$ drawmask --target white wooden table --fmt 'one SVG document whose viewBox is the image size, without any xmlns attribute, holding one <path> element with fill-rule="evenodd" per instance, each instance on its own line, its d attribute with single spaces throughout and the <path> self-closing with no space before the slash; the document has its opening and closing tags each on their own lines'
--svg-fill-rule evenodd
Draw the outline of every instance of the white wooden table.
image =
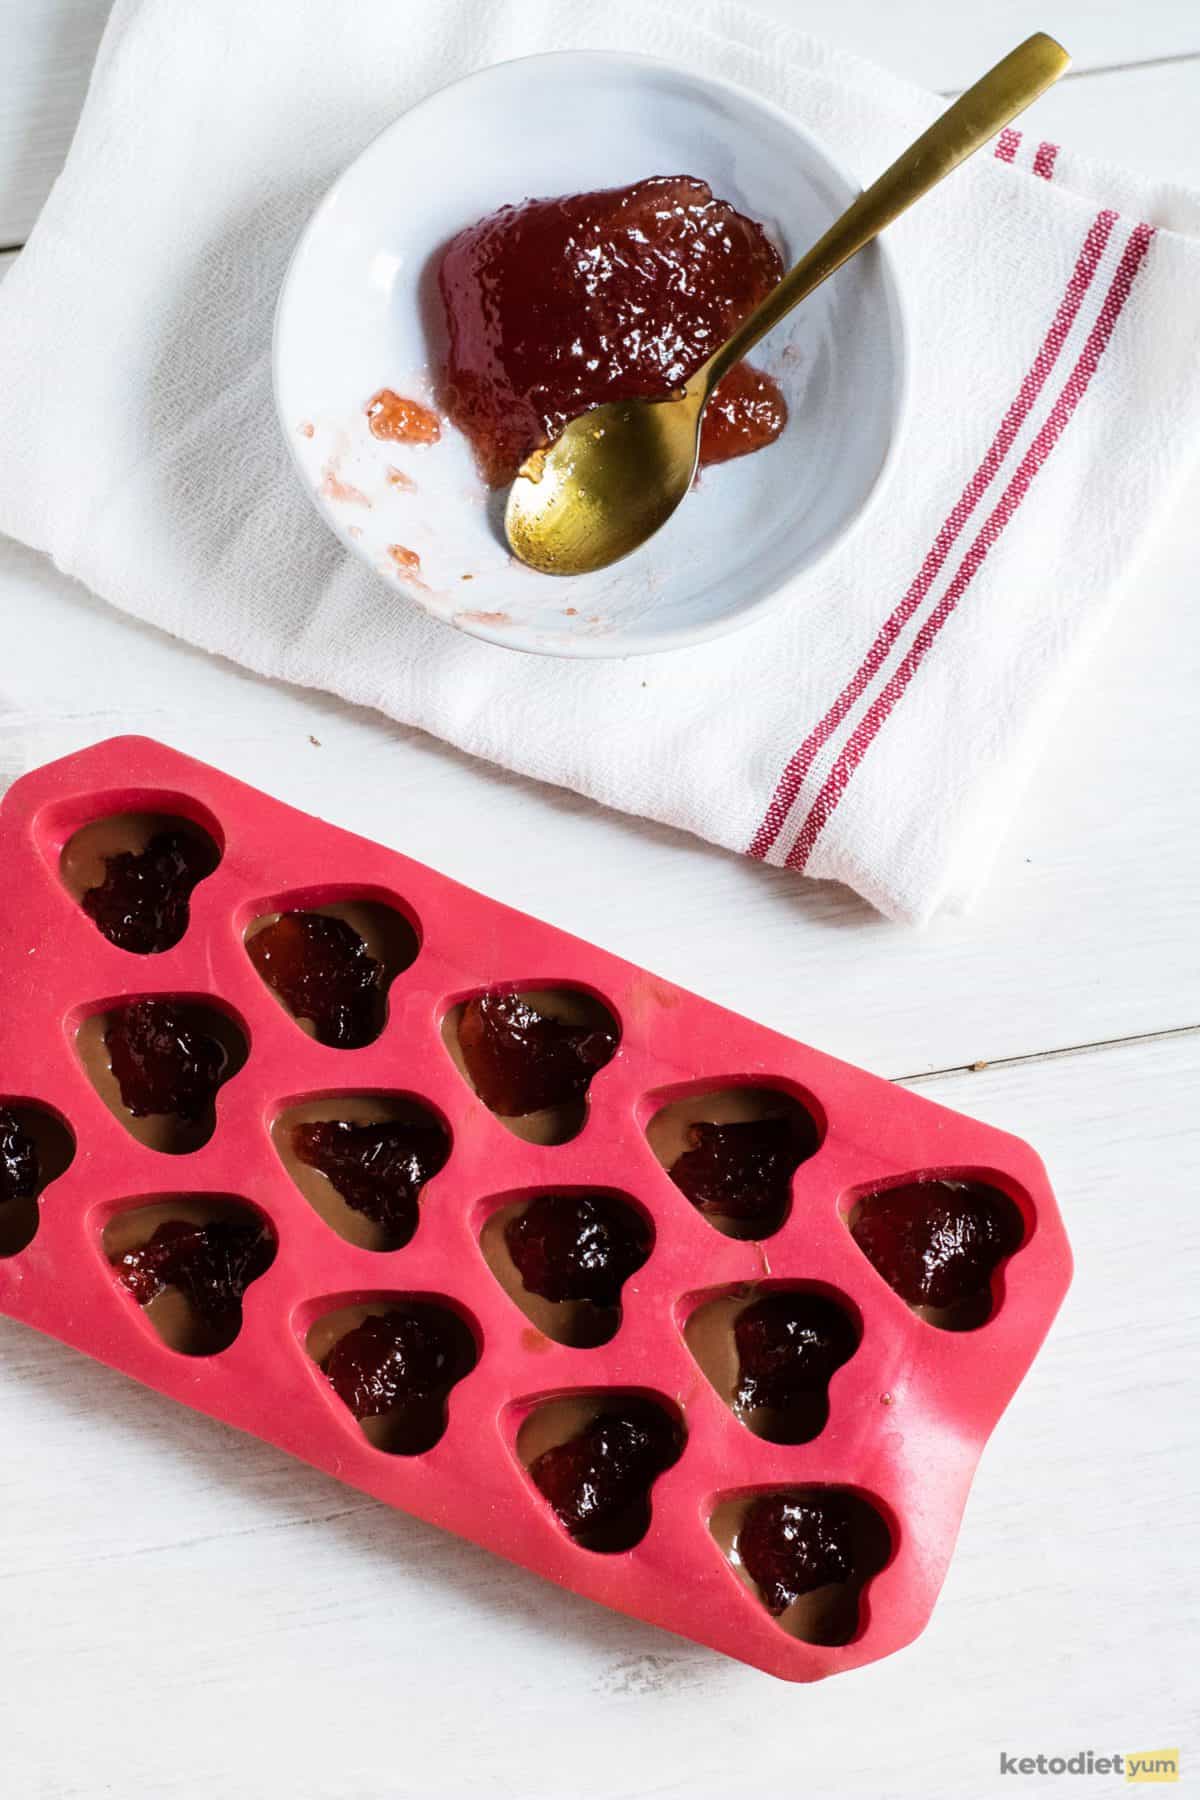
<svg viewBox="0 0 1200 1800">
<path fill-rule="evenodd" d="M 776 1026 L 1031 1138 L 1046 1155 L 1077 1251 L 1077 1282 L 1043 1355 L 985 1455 L 947 1586 L 926 1635 L 901 1656 L 820 1688 L 792 1689 L 555 1590 L 0 1320 L 0 1795 L 339 1800 L 512 1796 L 524 1800 L 757 1797 L 1059 1794 L 1064 1778 L 1000 1776 L 1000 1752 L 1048 1756 L 1182 1746 L 1185 1784 L 1196 1783 L 1198 1440 L 1195 1389 L 1200 1239 L 1200 917 L 1198 480 L 1139 572 L 1119 624 L 1065 710 L 1034 795 L 974 916 L 906 935 L 841 890 L 805 883 L 477 764 L 427 739 L 324 697 L 265 684 L 119 617 L 22 548 L 0 543 L 0 776 L 119 731 L 148 731 Z M 990 4 L 985 0 L 757 0 L 763 11 L 804 23 L 945 91 L 962 84 L 1028 28 L 1052 28 L 1076 51 L 1078 72 L 1043 103 L 1041 130 L 1091 152 L 1200 184 L 1200 13 L 1194 0 Z M 0 246 L 19 248 L 66 150 L 107 0 L 0 0 Z M 1116 1792 L 1117 1780 L 1075 1778 L 1070 1792 Z"/>
</svg>

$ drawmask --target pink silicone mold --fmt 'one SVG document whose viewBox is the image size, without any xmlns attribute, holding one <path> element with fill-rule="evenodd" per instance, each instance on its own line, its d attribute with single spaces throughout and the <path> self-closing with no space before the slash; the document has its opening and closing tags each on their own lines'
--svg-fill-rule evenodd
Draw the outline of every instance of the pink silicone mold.
<svg viewBox="0 0 1200 1800">
<path fill-rule="evenodd" d="M 48 1161 L 37 1214 L 0 1249 L 0 1308 L 173 1397 L 274 1443 L 361 1490 L 475 1541 L 577 1592 L 791 1680 L 813 1680 L 890 1654 L 922 1630 L 944 1577 L 978 1455 L 1049 1326 L 1070 1279 L 1070 1249 L 1042 1166 L 1029 1146 L 736 1016 L 388 850 L 307 816 L 147 739 L 116 739 L 30 774 L 11 789 L 0 812 L 0 958 L 7 1000 L 0 1017 L 0 1108 L 46 1119 L 64 1148 Z M 563 1142 L 526 1142 L 481 1103 L 447 1051 L 442 1022 L 466 996 L 490 989 L 574 989 L 600 1002 L 620 1028 L 618 1051 L 591 1081 L 581 1128 Z M 617 1327 L 604 1341 L 576 1347 L 540 1331 L 484 1258 L 480 1230 L 497 1207 L 524 1195 L 590 1190 L 623 1196 L 650 1221 L 650 1253 L 622 1287 Z M 1025 1238 L 992 1277 L 992 1315 L 974 1330 L 943 1330 L 912 1311 L 859 1250 L 847 1222 L 862 1194 L 929 1176 L 981 1179 L 1016 1203 Z M 266 1221 L 278 1248 L 245 1293 L 241 1330 L 218 1354 L 185 1356 L 165 1343 L 115 1276 L 104 1237 L 126 1209 L 216 1195 Z M 88 1079 L 74 1041 L 85 1020 L 126 1000 L 176 995 L 224 1014 L 244 1035 L 249 1054 L 215 1096 L 215 1129 L 199 1147 L 170 1155 L 133 1137 Z M 769 1442 L 740 1419 L 684 1339 L 689 1318 L 716 1299 L 790 1286 L 833 1296 L 854 1322 L 859 1341 L 829 1381 L 827 1423 L 806 1443 Z M 286 1169 L 271 1132 L 287 1109 L 342 1096 L 394 1098 L 442 1123 L 450 1155 L 421 1191 L 417 1229 L 401 1249 L 383 1249 L 319 1212 Z M 382 1032 L 362 1049 L 328 1047 L 305 1034 L 259 977 L 243 945 L 247 928 L 298 895 L 309 908 L 359 898 L 390 908 L 412 927 L 414 956 L 392 976 Z M 797 1168 L 783 1224 L 759 1240 L 728 1235 L 691 1206 L 656 1155 L 646 1128 L 666 1105 L 702 1092 L 775 1088 L 804 1105 L 818 1146 Z M 653 1485 L 650 1525 L 633 1549 L 604 1555 L 576 1544 L 530 1479 L 520 1446 L 568 1403 L 616 1393 L 645 1396 L 681 1424 L 684 1449 Z M 445 1432 L 424 1454 L 396 1455 L 370 1441 L 309 1352 L 322 1318 L 357 1306 L 383 1310 L 393 1296 L 449 1309 L 474 1338 L 476 1360 L 448 1392 Z M 728 1520 L 755 1495 L 845 1489 L 873 1520 L 874 1545 L 842 1643 L 812 1643 L 784 1628 L 729 1554 Z M 220 851 L 219 865 L 195 886 L 182 939 L 158 955 L 140 955 L 106 942 L 62 880 L 61 852 L 82 826 L 128 812 L 176 815 L 203 827 Z"/>
</svg>

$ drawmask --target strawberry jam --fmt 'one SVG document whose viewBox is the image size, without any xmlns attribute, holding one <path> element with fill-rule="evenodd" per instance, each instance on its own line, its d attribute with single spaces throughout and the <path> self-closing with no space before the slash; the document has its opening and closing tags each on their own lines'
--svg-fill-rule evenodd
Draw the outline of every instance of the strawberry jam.
<svg viewBox="0 0 1200 1800">
<path fill-rule="evenodd" d="M 599 1307 L 619 1306 L 623 1283 L 646 1262 L 650 1247 L 650 1229 L 639 1213 L 615 1196 L 600 1194 L 541 1194 L 507 1224 L 505 1234 L 506 1246 L 527 1290 L 553 1302 L 588 1302 Z"/>
<path fill-rule="evenodd" d="M 35 1198 L 39 1190 L 40 1166 L 37 1146 L 13 1114 L 4 1108 L 0 1108 L 0 1205 L 16 1200 Z"/>
<path fill-rule="evenodd" d="M 81 895 L 82 908 L 109 941 L 121 949 L 140 954 L 157 954 L 179 943 L 188 926 L 190 896 L 195 886 L 215 867 L 215 845 L 199 834 L 172 829 L 156 832 L 141 851 L 121 851 L 104 859 L 104 880 Z"/>
<path fill-rule="evenodd" d="M 742 1309 L 733 1328 L 739 1368 L 732 1401 L 738 1413 L 769 1415 L 761 1434 L 776 1442 L 805 1442 L 818 1433 L 828 1417 L 827 1388 L 833 1373 L 849 1359 L 857 1347 L 858 1333 L 848 1314 L 834 1301 L 817 1292 L 772 1291 Z"/>
<path fill-rule="evenodd" d="M 119 1279 L 142 1307 L 170 1287 L 180 1292 L 199 1319 L 232 1337 L 240 1324 L 242 1299 L 248 1286 L 265 1272 L 275 1256 L 275 1243 L 267 1227 L 255 1218 L 238 1219 L 221 1218 L 202 1225 L 171 1219 L 159 1225 L 145 1245 L 124 1252 L 114 1263 Z"/>
<path fill-rule="evenodd" d="M 293 1148 L 300 1161 L 324 1174 L 347 1205 L 387 1231 L 391 1248 L 400 1248 L 411 1239 L 418 1222 L 418 1197 L 424 1184 L 444 1166 L 450 1150 L 446 1135 L 438 1126 L 402 1121 L 354 1123 L 340 1119 L 297 1124 L 293 1129 Z"/>
<path fill-rule="evenodd" d="M 579 1098 L 585 1093 L 595 1073 L 612 1059 L 618 1041 L 615 1027 L 570 1024 L 540 1012 L 516 992 L 484 994 L 466 1003 L 458 1027 L 458 1039 L 465 1067 L 481 1100 L 502 1117 L 520 1117 Z"/>
<path fill-rule="evenodd" d="M 739 1559 L 759 1589 L 768 1612 L 777 1617 L 799 1597 L 831 1583 L 846 1583 L 852 1572 L 852 1512 L 845 1498 L 839 1494 L 795 1496 L 765 1495 L 749 1506 L 736 1537 Z"/>
<path fill-rule="evenodd" d="M 761 226 L 716 197 L 701 180 L 679 175 L 644 180 L 627 187 L 507 206 L 456 235 L 443 254 L 438 277 L 450 341 L 441 398 L 452 421 L 469 437 L 486 480 L 494 487 L 510 481 L 527 455 L 555 438 L 575 415 L 604 402 L 637 398 L 665 399 L 681 387 L 782 277 L 782 260 Z M 707 411 L 701 442 L 701 462 L 718 461 L 759 449 L 779 435 L 787 418 L 784 397 L 768 375 L 737 368 L 722 384 Z"/>
<path fill-rule="evenodd" d="M 656 1478 L 677 1461 L 684 1447 L 681 1426 L 660 1406 L 635 1396 L 622 1397 L 565 1442 L 544 1450 L 530 1465 L 530 1476 L 572 1537 L 586 1549 L 609 1553 L 627 1550 L 643 1538 L 650 1522 L 650 1490 Z"/>
<path fill-rule="evenodd" d="M 124 1107 L 137 1119 L 151 1115 L 171 1115 L 184 1121 L 198 1121 L 206 1115 L 226 1072 L 229 1059 L 225 1047 L 204 1029 L 195 1010 L 173 1001 L 146 999 L 113 1010 L 103 1038 Z"/>
<path fill-rule="evenodd" d="M 1009 1197 L 982 1183 L 938 1179 L 912 1182 L 865 1196 L 856 1206 L 850 1226 L 854 1239 L 873 1266 L 908 1304 L 943 1314 L 931 1321 L 952 1328 L 967 1328 L 982 1323 L 991 1312 L 991 1280 L 995 1267 L 1019 1247 L 1025 1231 L 1019 1210 Z"/>
<path fill-rule="evenodd" d="M 419 402 L 399 395 L 392 389 L 382 388 L 368 402 L 366 410 L 370 431 L 377 439 L 413 445 L 428 445 L 438 441 L 441 434 L 439 419 L 433 411 Z"/>
<path fill-rule="evenodd" d="M 787 1117 L 754 1119 L 723 1124 L 699 1121 L 688 1127 L 688 1148 L 671 1164 L 670 1175 L 699 1212 L 736 1236 L 763 1236 L 779 1228 L 787 1211 L 792 1176 L 801 1162 L 817 1148 L 817 1131 L 805 1114 Z"/>
<path fill-rule="evenodd" d="M 387 1437 L 373 1440 L 393 1454 L 415 1455 L 432 1448 L 446 1428 L 446 1399 L 453 1385 L 473 1369 L 478 1358 L 474 1338 L 462 1319 L 446 1307 L 418 1301 L 401 1304 L 380 1315 L 369 1315 L 339 1338 L 321 1362 L 322 1370 L 344 1404 L 359 1421 L 387 1418 Z"/>
<path fill-rule="evenodd" d="M 384 966 L 369 954 L 364 939 L 344 918 L 322 914 L 297 912 L 285 914 L 245 940 L 247 951 L 260 976 L 278 994 L 295 1017 L 311 1022 L 318 1042 L 340 1048 L 358 1048 L 370 1043 L 380 1034 L 386 1014 Z"/>
</svg>

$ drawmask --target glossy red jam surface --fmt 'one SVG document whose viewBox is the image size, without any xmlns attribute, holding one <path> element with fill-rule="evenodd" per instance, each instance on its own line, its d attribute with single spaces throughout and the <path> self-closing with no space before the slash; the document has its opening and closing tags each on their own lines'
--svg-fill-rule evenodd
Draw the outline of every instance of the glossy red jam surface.
<svg viewBox="0 0 1200 1800">
<path fill-rule="evenodd" d="M 702 1214 L 732 1219 L 743 1225 L 774 1229 L 782 1219 L 789 1199 L 791 1177 L 800 1163 L 816 1148 L 817 1132 L 807 1119 L 789 1117 L 759 1119 L 723 1124 L 699 1121 L 688 1127 L 689 1146 L 670 1167 L 671 1177 Z"/>
<path fill-rule="evenodd" d="M 171 1001 L 139 1000 L 113 1012 L 103 1037 L 125 1108 L 134 1116 L 171 1115 L 183 1120 L 203 1119 L 223 1078 L 229 1061 L 225 1047 L 201 1027 L 192 1011 Z"/>
<path fill-rule="evenodd" d="M 450 1149 L 446 1135 L 438 1126 L 396 1121 L 365 1123 L 331 1120 L 299 1124 L 293 1128 L 293 1148 L 300 1161 L 324 1174 L 347 1205 L 387 1230 L 396 1248 L 411 1239 L 418 1221 L 418 1197 L 424 1184 L 445 1165 Z"/>
<path fill-rule="evenodd" d="M 315 913 L 287 913 L 246 940 L 246 949 L 259 974 L 279 995 L 295 1017 L 311 1021 L 318 1042 L 340 1048 L 358 1048 L 375 1040 L 383 1026 L 386 1011 L 383 967 L 369 953 L 362 937 L 345 919 Z"/>
<path fill-rule="evenodd" d="M 390 1415 L 389 1449 L 400 1454 L 418 1454 L 432 1447 L 445 1429 L 445 1399 L 453 1385 L 473 1368 L 478 1357 L 474 1340 L 464 1321 L 449 1309 L 429 1303 L 413 1302 L 367 1318 L 340 1337 L 320 1365 L 341 1400 L 358 1420 Z"/>
<path fill-rule="evenodd" d="M 738 1361 L 738 1376 L 733 1398 L 738 1410 L 768 1409 L 781 1414 L 806 1410 L 806 1402 L 825 1393 L 833 1373 L 852 1356 L 859 1340 L 856 1328 L 842 1307 L 822 1294 L 800 1291 L 778 1291 L 766 1294 L 742 1310 L 735 1321 L 734 1335 Z"/>
<path fill-rule="evenodd" d="M 0 1205 L 15 1200 L 32 1198 L 37 1195 L 40 1176 L 39 1158 L 35 1142 L 22 1128 L 17 1119 L 6 1109 L 0 1107 Z"/>
<path fill-rule="evenodd" d="M 368 402 L 366 410 L 370 431 L 377 439 L 408 444 L 424 445 L 437 442 L 441 434 L 440 422 L 436 413 L 422 403 L 400 395 L 390 388 L 382 388 Z"/>
<path fill-rule="evenodd" d="M 851 1230 L 857 1244 L 878 1271 L 908 1304 L 943 1309 L 988 1297 L 992 1275 L 997 1265 L 1020 1246 L 1024 1230 L 1019 1210 L 1007 1196 L 983 1184 L 943 1180 L 913 1182 L 866 1196 L 855 1209 Z"/>
<path fill-rule="evenodd" d="M 530 452 L 550 441 L 580 412 L 607 401 L 666 397 L 685 383 L 782 276 L 782 262 L 762 227 L 714 196 L 703 181 L 680 176 L 651 178 L 623 188 L 509 205 L 456 235 L 443 255 L 438 277 L 450 341 L 442 391 L 446 411 L 472 443 L 485 478 L 493 487 L 505 484 Z M 702 439 L 701 461 L 721 460 L 759 448 L 777 436 L 786 420 L 786 403 L 771 378 L 749 371 L 727 379 L 709 407 Z"/>
<path fill-rule="evenodd" d="M 600 1194 L 541 1194 L 506 1224 L 505 1242 L 526 1289 L 554 1302 L 588 1302 L 605 1308 L 619 1305 L 622 1285 L 647 1260 L 651 1239 L 650 1229 L 639 1213 L 617 1197 Z"/>
<path fill-rule="evenodd" d="M 492 993 L 475 998 L 465 1005 L 458 1027 L 458 1039 L 464 1063 L 479 1096 L 489 1108 L 504 1117 L 519 1117 L 573 1100 L 585 1093 L 594 1074 L 612 1059 L 617 1043 L 616 1029 L 569 1024 L 541 1013 L 515 993 Z"/>
<path fill-rule="evenodd" d="M 147 1243 L 120 1256 L 114 1264 L 120 1281 L 143 1307 L 169 1287 L 181 1292 L 198 1317 L 215 1327 L 240 1319 L 241 1300 L 248 1286 L 265 1272 L 275 1256 L 275 1241 L 265 1225 L 255 1219 L 218 1219 L 203 1225 L 169 1220 L 159 1225 Z"/>
<path fill-rule="evenodd" d="M 847 1582 L 853 1570 L 851 1510 L 843 1497 L 834 1494 L 813 1497 L 763 1496 L 748 1508 L 737 1535 L 737 1551 L 742 1563 L 760 1591 L 768 1612 L 777 1617 L 800 1596 L 831 1583 Z"/>
<path fill-rule="evenodd" d="M 530 1476 L 573 1538 L 587 1549 L 610 1553 L 629 1549 L 644 1536 L 650 1520 L 650 1490 L 657 1477 L 678 1460 L 684 1442 L 679 1424 L 655 1403 L 629 1396 L 595 1417 L 579 1434 L 539 1455 L 530 1466 Z"/>
<path fill-rule="evenodd" d="M 104 881 L 83 893 L 82 908 L 109 941 L 121 949 L 141 954 L 161 953 L 179 943 L 187 928 L 192 889 L 215 867 L 215 849 L 206 839 L 183 831 L 165 830 L 153 835 L 142 852 L 123 851 L 106 858 Z"/>
</svg>

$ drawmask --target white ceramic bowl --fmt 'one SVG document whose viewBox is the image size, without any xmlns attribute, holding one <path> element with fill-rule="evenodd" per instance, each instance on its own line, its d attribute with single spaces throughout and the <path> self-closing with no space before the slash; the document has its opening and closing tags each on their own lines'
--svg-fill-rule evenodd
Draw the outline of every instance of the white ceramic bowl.
<svg viewBox="0 0 1200 1800">
<path fill-rule="evenodd" d="M 741 89 L 635 55 L 583 52 L 538 56 L 489 67 L 424 100 L 376 138 L 326 195 L 298 243 L 280 295 L 274 343 L 275 393 L 282 427 L 307 492 L 343 543 L 397 590 L 398 604 L 416 602 L 447 623 L 506 647 L 558 655 L 608 657 L 668 650 L 741 627 L 774 605 L 803 605 L 803 576 L 858 520 L 895 451 L 903 409 L 907 361 L 901 312 L 888 254 L 877 245 L 860 254 L 761 344 L 754 358 L 783 384 L 791 415 L 782 438 L 762 452 L 704 470 L 698 485 L 664 530 L 629 559 L 589 576 L 561 579 L 532 573 L 509 556 L 501 529 L 502 496 L 488 496 L 465 440 L 448 425 L 436 446 L 413 448 L 377 441 L 367 427 L 365 404 L 380 387 L 432 400 L 441 326 L 435 274 L 438 251 L 457 231 L 505 203 L 621 185 L 654 175 L 691 174 L 771 230 L 788 263 L 796 259 L 855 195 L 856 186 L 795 119 Z M 400 574 L 388 548 L 398 544 L 420 555 L 420 585 Z M 399 468 L 411 489 L 390 482 L 388 468 Z"/>
</svg>

